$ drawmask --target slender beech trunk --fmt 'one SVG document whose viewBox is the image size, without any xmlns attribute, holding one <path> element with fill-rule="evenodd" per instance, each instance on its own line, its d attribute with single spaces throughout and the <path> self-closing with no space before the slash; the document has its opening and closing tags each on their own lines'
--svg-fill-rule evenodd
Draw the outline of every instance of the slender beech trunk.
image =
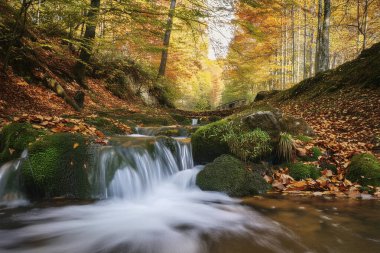
<svg viewBox="0 0 380 253">
<path fill-rule="evenodd" d="M 316 44 L 315 63 L 315 73 L 321 72 L 320 71 L 320 65 L 321 59 L 320 61 L 321 53 L 321 44 L 323 28 L 323 23 L 322 19 L 323 15 L 323 5 L 322 1 L 324 0 L 318 0 L 318 14 L 317 33 Z"/>
<path fill-rule="evenodd" d="M 364 10 L 363 12 L 364 18 L 362 26 L 363 41 L 362 46 L 362 50 L 366 49 L 367 42 L 367 38 L 368 22 L 368 14 L 369 4 L 369 0 L 364 0 Z"/>
<path fill-rule="evenodd" d="M 300 28 L 301 21 L 300 23 L 301 17 L 301 12 L 300 8 L 297 8 L 298 12 L 298 16 L 297 18 L 298 22 L 297 27 L 297 69 L 296 82 L 299 82 L 300 80 L 301 55 L 301 26 Z"/>
<path fill-rule="evenodd" d="M 307 4 L 307 0 L 304 0 L 304 4 L 303 8 L 304 14 L 304 28 L 303 45 L 303 79 L 306 79 L 307 77 L 307 52 L 306 48 L 307 44 L 307 14 L 306 10 Z"/>
<path fill-rule="evenodd" d="M 288 32 L 287 15 L 287 9 L 285 6 L 285 57 L 284 55 L 285 61 L 285 86 L 288 82 L 288 68 L 289 64 L 288 59 Z"/>
<path fill-rule="evenodd" d="M 171 0 L 170 8 L 168 17 L 167 21 L 166 30 L 164 35 L 163 46 L 161 61 L 158 74 L 159 77 L 165 75 L 167 62 L 168 58 L 168 49 L 170 42 L 170 38 L 173 25 L 173 22 L 176 5 L 176 0 Z"/>
<path fill-rule="evenodd" d="M 292 41 L 292 82 L 294 85 L 296 76 L 295 65 L 296 63 L 295 60 L 296 59 L 295 52 L 296 45 L 295 40 L 295 10 L 294 3 L 291 7 L 291 23 Z"/>
<path fill-rule="evenodd" d="M 100 0 L 91 0 L 90 8 L 87 14 L 86 27 L 84 35 L 82 42 L 80 54 L 79 59 L 76 64 L 74 71 L 78 82 L 83 88 L 89 88 L 85 80 L 86 67 L 90 60 L 92 54 L 93 46 L 94 38 L 95 40 L 97 22 L 100 5 Z"/>
<path fill-rule="evenodd" d="M 17 42 L 17 41 L 21 40 L 22 37 L 24 32 L 27 20 L 27 12 L 33 1 L 34 0 L 22 0 L 21 6 L 18 14 L 15 20 L 15 21 L 12 33 L 9 41 L 7 50 L 5 55 L 3 69 L 3 71 L 5 74 L 8 68 L 11 55 L 13 48 Z"/>
<path fill-rule="evenodd" d="M 321 55 L 320 60 L 320 66 L 319 64 L 320 71 L 325 71 L 329 69 L 330 49 L 330 27 L 331 7 L 331 0 L 324 0 L 324 9 L 323 26 L 323 30 L 321 43 L 320 54 Z"/>
<path fill-rule="evenodd" d="M 284 89 L 285 79 L 285 48 L 284 43 L 285 45 L 284 36 L 285 31 L 284 24 L 284 11 L 281 16 L 281 87 L 282 91 Z"/>
</svg>

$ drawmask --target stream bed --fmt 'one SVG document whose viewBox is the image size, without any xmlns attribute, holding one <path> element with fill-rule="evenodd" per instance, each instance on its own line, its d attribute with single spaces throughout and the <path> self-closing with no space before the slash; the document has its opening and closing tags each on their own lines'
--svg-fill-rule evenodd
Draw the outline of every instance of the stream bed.
<svg viewBox="0 0 380 253">
<path fill-rule="evenodd" d="M 0 253 L 199 253 L 244 253 L 279 252 L 326 252 L 330 253 L 380 252 L 380 200 L 345 200 L 322 198 L 289 197 L 272 195 L 241 200 L 233 199 L 222 193 L 201 191 L 196 185 L 196 176 L 203 166 L 194 166 L 190 142 L 182 138 L 168 144 L 168 139 L 140 136 L 117 137 L 117 145 L 101 148 L 95 168 L 88 177 L 93 184 L 95 200 L 87 201 L 60 200 L 32 203 L 20 207 L 8 206 L 0 207 Z M 13 165 L 2 166 L 2 172 L 17 172 L 18 161 Z"/>
</svg>

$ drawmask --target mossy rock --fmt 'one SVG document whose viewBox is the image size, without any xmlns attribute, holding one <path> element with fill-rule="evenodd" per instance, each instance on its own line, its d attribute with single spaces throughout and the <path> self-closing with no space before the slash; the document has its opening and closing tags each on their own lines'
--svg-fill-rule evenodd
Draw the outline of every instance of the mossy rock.
<svg viewBox="0 0 380 253">
<path fill-rule="evenodd" d="M 172 113 L 171 116 L 177 123 L 177 124 L 184 125 L 191 125 L 192 121 L 192 119 L 183 115 L 174 113 Z"/>
<path fill-rule="evenodd" d="M 289 175 L 295 179 L 296 180 L 301 180 L 309 178 L 316 179 L 320 177 L 321 176 L 320 169 L 313 165 L 304 164 L 304 163 L 299 162 L 297 163 L 288 163 L 281 167 L 287 167 L 289 170 Z"/>
<path fill-rule="evenodd" d="M 30 146 L 28 159 L 22 164 L 22 176 L 24 180 L 24 184 L 27 192 L 31 198 L 51 198 L 61 196 L 73 198 L 88 198 L 90 195 L 90 185 L 88 181 L 87 170 L 90 159 L 88 152 L 88 148 L 87 139 L 79 134 L 59 133 L 45 136 Z"/>
<path fill-rule="evenodd" d="M 85 119 L 85 122 L 96 127 L 99 130 L 106 135 L 110 136 L 113 135 L 121 134 L 125 134 L 124 130 L 120 129 L 109 120 L 105 118 L 99 117 L 95 118 L 89 118 Z"/>
<path fill-rule="evenodd" d="M 0 164 L 4 163 L 11 160 L 19 158 L 22 152 L 27 149 L 29 144 L 35 142 L 37 138 L 45 134 L 45 132 L 41 130 L 34 129 L 31 124 L 27 123 L 11 123 L 3 128 L 0 134 Z"/>
<path fill-rule="evenodd" d="M 356 182 L 364 186 L 368 185 L 375 186 L 380 186 L 380 163 L 374 155 L 368 154 L 362 154 L 358 155 L 355 155 L 352 159 L 350 164 L 348 168 L 348 172 L 346 177 L 351 181 Z"/>
<path fill-rule="evenodd" d="M 216 159 L 211 163 L 206 165 L 204 169 L 197 175 L 196 183 L 202 190 L 209 191 L 216 191 L 223 192 L 232 197 L 242 197 L 265 193 L 271 186 L 258 174 L 247 170 L 241 161 L 229 155 L 222 155 Z"/>
<path fill-rule="evenodd" d="M 191 137 L 192 146 L 194 161 L 199 164 L 205 164 L 212 161 L 221 155 L 230 153 L 228 145 L 226 141 L 224 141 L 222 137 L 224 133 L 226 125 L 229 123 L 225 120 L 221 120 L 199 128 Z"/>
<path fill-rule="evenodd" d="M 137 124 L 143 124 L 146 126 L 163 126 L 174 125 L 177 123 L 169 114 L 167 115 L 152 115 L 136 113 L 137 114 L 132 114 L 126 117 L 127 120 L 133 121 Z"/>
</svg>

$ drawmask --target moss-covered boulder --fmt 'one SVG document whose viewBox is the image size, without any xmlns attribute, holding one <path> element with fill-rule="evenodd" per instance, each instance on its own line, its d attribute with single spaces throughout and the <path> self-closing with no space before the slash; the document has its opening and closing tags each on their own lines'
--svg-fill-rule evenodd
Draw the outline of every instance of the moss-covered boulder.
<svg viewBox="0 0 380 253">
<path fill-rule="evenodd" d="M 22 175 L 27 193 L 33 198 L 49 198 L 61 196 L 76 198 L 88 198 L 90 195 L 90 185 L 88 181 L 87 171 L 90 161 L 90 157 L 88 153 L 88 142 L 86 138 L 77 134 L 61 133 L 59 134 L 48 135 L 33 143 L 29 148 L 29 158 L 22 164 Z"/>
<path fill-rule="evenodd" d="M 309 178 L 316 179 L 320 177 L 321 175 L 321 170 L 315 166 L 302 163 L 303 162 L 300 162 L 296 163 L 292 163 L 286 164 L 282 167 L 287 167 L 289 170 L 289 175 L 295 179 L 296 180 L 301 180 Z"/>
<path fill-rule="evenodd" d="M 19 158 L 22 152 L 27 148 L 29 144 L 35 141 L 40 136 L 44 134 L 44 131 L 40 130 L 34 129 L 31 124 L 27 123 L 13 123 L 8 125 L 3 128 L 0 134 L 0 164 L 1 164 L 14 159 Z"/>
<path fill-rule="evenodd" d="M 368 154 L 361 154 L 359 155 L 355 155 L 352 159 L 350 164 L 348 168 L 347 178 L 351 181 L 356 182 L 364 186 L 369 185 L 376 186 L 380 186 L 380 163 L 374 155 Z"/>
<path fill-rule="evenodd" d="M 193 156 L 196 163 L 201 164 L 205 164 L 212 161 L 216 158 L 223 154 L 230 154 L 229 148 L 227 142 L 223 140 L 223 136 L 226 131 L 226 127 L 228 123 L 226 120 L 221 120 L 199 128 L 191 137 Z"/>
<path fill-rule="evenodd" d="M 202 190 L 209 191 L 216 191 L 223 192 L 233 197 L 242 197 L 265 193 L 270 187 L 268 183 L 258 174 L 247 170 L 241 161 L 229 155 L 222 155 L 216 159 L 211 163 L 206 165 L 204 169 L 197 175 L 196 183 Z"/>
</svg>

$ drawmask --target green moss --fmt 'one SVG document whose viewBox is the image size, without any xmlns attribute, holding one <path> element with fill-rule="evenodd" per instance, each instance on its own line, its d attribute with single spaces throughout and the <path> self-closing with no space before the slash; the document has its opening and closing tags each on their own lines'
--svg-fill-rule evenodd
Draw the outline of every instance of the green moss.
<svg viewBox="0 0 380 253">
<path fill-rule="evenodd" d="M 296 180 L 301 180 L 309 178 L 316 179 L 320 177 L 320 169 L 316 167 L 313 165 L 308 165 L 300 162 L 298 163 L 289 163 L 284 166 L 285 168 L 286 166 L 289 170 L 289 175 L 295 179 Z"/>
<path fill-rule="evenodd" d="M 361 155 L 356 155 L 352 158 L 351 163 L 348 168 L 347 178 L 351 181 L 359 183 L 364 186 L 369 185 L 376 186 L 380 186 L 380 163 L 374 155 L 368 154 L 359 154 Z"/>
<path fill-rule="evenodd" d="M 29 158 L 22 164 L 22 174 L 26 190 L 32 198 L 48 198 L 60 196 L 79 198 L 85 198 L 89 197 L 90 191 L 86 168 L 89 161 L 89 156 L 87 152 L 87 140 L 82 136 L 77 134 L 61 133 L 46 136 L 31 145 L 29 151 Z"/>
<path fill-rule="evenodd" d="M 298 135 L 294 137 L 296 139 L 301 141 L 305 143 L 308 143 L 312 141 L 314 139 L 308 136 L 302 135 Z"/>
<path fill-rule="evenodd" d="M 270 187 L 261 176 L 256 173 L 251 172 L 245 169 L 244 164 L 239 160 L 229 155 L 222 155 L 206 166 L 197 176 L 196 183 L 202 190 L 211 191 L 218 191 L 223 192 L 233 197 L 243 197 L 263 193 L 267 191 Z"/>
<path fill-rule="evenodd" d="M 213 161 L 214 159 L 223 154 L 228 154 L 230 153 L 228 145 L 226 141 L 222 137 L 226 132 L 226 128 L 229 123 L 225 120 L 221 120 L 199 128 L 191 137 L 193 153 L 193 156 L 196 163 L 203 164 Z"/>
<path fill-rule="evenodd" d="M 317 147 L 313 147 L 311 150 L 311 155 L 307 156 L 301 158 L 302 161 L 306 161 L 311 162 L 320 160 L 319 159 L 319 157 L 323 155 L 322 151 Z"/>
<path fill-rule="evenodd" d="M 96 117 L 98 118 L 89 118 L 85 119 L 85 122 L 96 127 L 96 128 L 102 132 L 107 135 L 114 135 L 121 134 L 125 134 L 125 132 L 121 129 L 119 128 L 115 125 L 109 120 L 101 117 Z"/>
<path fill-rule="evenodd" d="M 191 125 L 192 122 L 191 118 L 189 118 L 183 115 L 179 114 L 172 113 L 171 116 L 178 124 L 183 125 Z"/>
<path fill-rule="evenodd" d="M 132 114 L 128 116 L 125 118 L 138 124 L 143 124 L 146 126 L 165 126 L 172 125 L 176 124 L 176 121 L 169 115 L 153 115 L 143 114 L 135 113 L 137 114 Z"/>
<path fill-rule="evenodd" d="M 232 153 L 241 159 L 245 161 L 254 161 L 260 158 L 265 157 L 270 154 L 272 150 L 271 143 L 271 139 L 268 133 L 259 129 L 255 129 L 254 131 L 243 132 L 239 127 L 229 127 L 231 128 L 228 133 L 223 135 L 223 139 L 228 143 L 229 148 Z"/>
<path fill-rule="evenodd" d="M 30 143 L 34 142 L 37 138 L 45 133 L 44 131 L 34 129 L 31 124 L 27 123 L 13 123 L 8 125 L 3 128 L 0 134 L 0 164 L 20 157 L 21 153 L 27 148 Z"/>
</svg>

